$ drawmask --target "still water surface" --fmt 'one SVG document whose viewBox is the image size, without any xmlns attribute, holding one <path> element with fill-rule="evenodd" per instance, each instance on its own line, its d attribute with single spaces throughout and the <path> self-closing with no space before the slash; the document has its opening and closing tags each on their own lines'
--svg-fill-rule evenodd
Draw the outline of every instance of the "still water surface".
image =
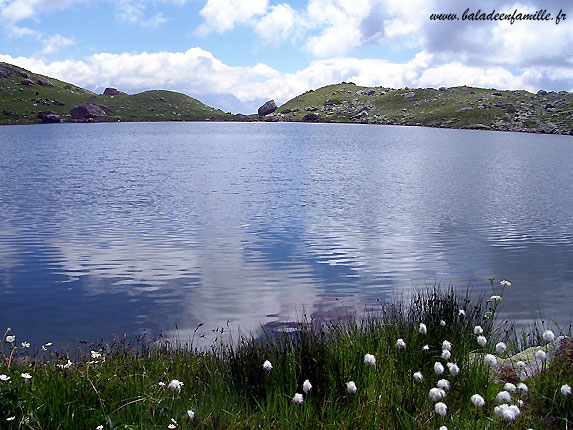
<svg viewBox="0 0 573 430">
<path fill-rule="evenodd" d="M 113 333 L 165 332 L 186 338 L 200 322 L 206 324 L 197 333 L 211 336 L 211 329 L 222 326 L 249 330 L 264 324 L 294 321 L 303 313 L 337 314 L 352 309 L 358 312 L 410 289 L 438 283 L 490 294 L 488 278 L 507 279 L 513 283 L 503 302 L 503 316 L 525 325 L 540 316 L 567 325 L 573 318 L 573 141 L 571 137 L 473 131 L 358 125 L 235 123 L 120 123 L 0 127 L 0 329 L 11 327 L 20 340 L 76 345 L 79 339 L 109 339 Z"/>
</svg>

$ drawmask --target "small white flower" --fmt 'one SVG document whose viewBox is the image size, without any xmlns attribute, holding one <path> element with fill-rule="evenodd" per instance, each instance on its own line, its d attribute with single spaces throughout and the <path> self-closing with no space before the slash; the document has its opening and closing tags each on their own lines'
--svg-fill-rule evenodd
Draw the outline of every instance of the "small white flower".
<svg viewBox="0 0 573 430">
<path fill-rule="evenodd" d="M 448 380 L 444 379 L 440 379 L 437 383 L 437 387 L 445 390 L 449 390 L 450 388 L 450 383 Z"/>
<path fill-rule="evenodd" d="M 446 426 L 442 426 L 438 429 L 441 430 L 448 430 L 448 429 Z"/>
<path fill-rule="evenodd" d="M 555 340 L 555 336 L 554 332 L 550 330 L 546 330 L 543 334 L 543 338 L 546 343 L 551 342 L 552 342 Z"/>
<path fill-rule="evenodd" d="M 446 326 L 446 323 L 443 319 L 442 321 L 441 319 L 440 324 L 442 327 Z"/>
<path fill-rule="evenodd" d="M 58 364 L 57 366 L 62 369 L 67 369 L 73 365 L 73 364 L 68 358 L 67 363 L 63 364 Z"/>
<path fill-rule="evenodd" d="M 507 348 L 506 344 L 502 342 L 500 342 L 496 344 L 495 348 L 497 353 L 499 354 L 503 354 Z"/>
<path fill-rule="evenodd" d="M 6 418 L 6 421 L 11 422 L 9 421 L 14 421 L 16 417 L 14 416 Z"/>
<path fill-rule="evenodd" d="M 98 425 L 96 428 L 96 430 L 103 430 L 104 428 L 104 426 L 102 425 Z"/>
<path fill-rule="evenodd" d="M 451 351 L 452 345 L 450 341 L 444 340 L 442 344 L 442 349 L 445 350 Z"/>
<path fill-rule="evenodd" d="M 296 393 L 293 398 L 292 401 L 293 403 L 298 404 L 302 404 L 304 400 L 303 399 L 303 395 L 299 393 Z"/>
<path fill-rule="evenodd" d="M 510 406 L 506 404 L 502 404 L 494 408 L 494 414 L 508 421 L 515 421 L 520 414 L 519 408 L 515 405 Z"/>
<path fill-rule="evenodd" d="M 495 356 L 491 354 L 486 354 L 484 358 L 484 361 L 486 365 L 491 366 L 496 366 L 497 364 L 497 360 Z"/>
<path fill-rule="evenodd" d="M 499 403 L 507 403 L 512 401 L 512 397 L 510 393 L 509 392 L 504 390 L 505 391 L 500 391 L 496 396 L 496 401 Z"/>
<path fill-rule="evenodd" d="M 165 382 L 161 381 L 157 384 L 161 387 L 164 387 L 166 385 Z"/>
<path fill-rule="evenodd" d="M 571 395 L 571 388 L 568 384 L 564 384 L 561 388 L 560 390 L 561 390 L 562 395 L 567 396 Z"/>
<path fill-rule="evenodd" d="M 511 285 L 511 283 L 510 282 L 506 280 L 502 280 L 501 282 L 500 280 L 500 285 L 503 287 L 510 287 Z"/>
<path fill-rule="evenodd" d="M 424 323 L 420 323 L 419 326 L 419 333 L 423 335 L 427 334 L 427 328 L 425 324 Z"/>
<path fill-rule="evenodd" d="M 426 352 L 429 351 L 430 348 L 429 345 L 424 345 L 422 348 L 422 350 Z"/>
<path fill-rule="evenodd" d="M 53 343 L 52 342 L 48 342 L 44 345 L 47 347 L 51 346 Z"/>
<path fill-rule="evenodd" d="M 498 295 L 493 295 L 489 298 L 488 302 L 492 302 L 499 303 L 502 299 L 502 297 Z"/>
<path fill-rule="evenodd" d="M 346 383 L 348 393 L 353 394 L 357 392 L 357 387 L 354 381 L 350 381 Z"/>
<path fill-rule="evenodd" d="M 397 340 L 396 344 L 396 348 L 398 349 L 402 349 L 406 348 L 406 344 L 404 340 L 401 338 Z"/>
<path fill-rule="evenodd" d="M 169 382 L 168 388 L 172 391 L 179 392 L 181 391 L 181 387 L 185 384 L 184 383 L 178 380 L 175 379 Z"/>
<path fill-rule="evenodd" d="M 435 404 L 435 412 L 440 415 L 440 416 L 445 417 L 447 413 L 447 408 L 446 404 L 442 402 L 439 402 Z"/>
<path fill-rule="evenodd" d="M 195 412 L 192 410 L 187 410 L 187 415 L 190 420 L 193 420 L 195 416 Z"/>
<path fill-rule="evenodd" d="M 516 366 L 520 368 L 522 368 L 526 367 L 526 363 L 524 361 L 520 360 L 516 362 Z"/>
<path fill-rule="evenodd" d="M 546 352 L 541 349 L 534 354 L 534 355 L 537 360 L 541 361 L 545 361 L 546 357 Z"/>
<path fill-rule="evenodd" d="M 465 317 L 466 313 L 465 310 L 461 309 L 458 312 L 458 316 L 463 317 L 461 318 Z"/>
<path fill-rule="evenodd" d="M 8 376 L 4 374 L 0 374 L 0 381 L 6 382 L 10 380 L 11 378 Z"/>
<path fill-rule="evenodd" d="M 309 380 L 308 379 L 303 382 L 303 390 L 305 394 L 309 394 L 308 393 L 312 388 L 312 386 Z"/>
<path fill-rule="evenodd" d="M 90 351 L 91 355 L 91 358 L 94 359 L 98 359 L 102 357 L 102 354 L 100 352 L 94 351 Z"/>
<path fill-rule="evenodd" d="M 434 367 L 434 371 L 436 375 L 440 375 L 444 373 L 444 366 L 439 362 L 435 362 Z"/>
<path fill-rule="evenodd" d="M 483 397 L 479 394 L 475 394 L 471 396 L 471 402 L 477 407 L 482 407 L 485 405 L 485 401 Z"/>
<path fill-rule="evenodd" d="M 418 371 L 413 374 L 414 379 L 419 382 L 423 380 L 423 374 L 419 371 Z"/>
<path fill-rule="evenodd" d="M 448 370 L 449 372 L 452 376 L 456 376 L 458 375 L 460 370 L 458 366 L 454 363 L 447 363 Z"/>
<path fill-rule="evenodd" d="M 371 366 L 376 366 L 376 360 L 374 356 L 374 355 L 366 353 L 364 357 L 364 363 Z"/>
<path fill-rule="evenodd" d="M 21 343 L 22 348 L 30 348 L 30 343 L 25 341 Z"/>
<path fill-rule="evenodd" d="M 447 360 L 449 360 L 451 357 L 451 352 L 448 350 L 444 349 L 441 355 L 442 359 Z"/>
<path fill-rule="evenodd" d="M 509 382 L 504 385 L 504 390 L 505 390 L 511 393 L 511 392 L 515 392 L 517 389 L 517 388 L 513 383 L 509 383 Z"/>
<path fill-rule="evenodd" d="M 32 378 L 32 377 L 33 376 L 28 373 L 21 373 L 21 377 L 28 380 Z"/>
<path fill-rule="evenodd" d="M 478 325 L 474 327 L 474 334 L 477 335 L 482 335 L 484 331 L 482 327 Z"/>
<path fill-rule="evenodd" d="M 480 335 L 480 336 L 477 337 L 477 342 L 482 348 L 486 346 L 487 342 L 487 341 L 486 337 Z"/>
<path fill-rule="evenodd" d="M 270 371 L 274 368 L 269 360 L 266 360 L 263 364 L 263 366 L 262 366 L 265 371 Z"/>
<path fill-rule="evenodd" d="M 16 338 L 15 335 L 7 335 L 5 339 L 7 343 L 12 343 L 14 342 Z"/>
<path fill-rule="evenodd" d="M 429 398 L 433 401 L 435 402 L 440 400 L 446 397 L 446 393 L 444 389 L 433 387 L 435 388 L 430 389 L 429 394 Z"/>
<path fill-rule="evenodd" d="M 523 383 L 519 383 L 516 388 L 518 389 L 516 390 L 524 394 L 527 393 L 528 393 L 528 387 L 525 383 L 521 382 Z"/>
<path fill-rule="evenodd" d="M 168 425 L 167 428 L 171 430 L 176 428 L 177 426 L 174 424 L 172 423 Z"/>
</svg>

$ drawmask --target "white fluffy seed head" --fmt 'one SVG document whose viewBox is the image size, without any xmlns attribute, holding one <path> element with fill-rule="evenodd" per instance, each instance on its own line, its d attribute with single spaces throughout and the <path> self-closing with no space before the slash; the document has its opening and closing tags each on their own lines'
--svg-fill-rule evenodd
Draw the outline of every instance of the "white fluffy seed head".
<svg viewBox="0 0 573 430">
<path fill-rule="evenodd" d="M 536 359 L 543 362 L 546 358 L 546 352 L 540 349 L 534 354 Z"/>
<path fill-rule="evenodd" d="M 305 394 L 309 394 L 308 393 L 312 388 L 312 386 L 309 380 L 308 379 L 303 382 L 303 390 Z"/>
<path fill-rule="evenodd" d="M 419 382 L 423 380 L 423 374 L 419 371 L 413 374 L 414 379 Z"/>
<path fill-rule="evenodd" d="M 562 395 L 567 396 L 571 395 L 571 388 L 568 384 L 564 384 L 561 388 L 560 390 L 561 390 Z"/>
<path fill-rule="evenodd" d="M 486 346 L 487 342 L 487 338 L 481 335 L 477 337 L 477 342 L 482 348 Z"/>
<path fill-rule="evenodd" d="M 366 365 L 375 366 L 376 366 L 376 360 L 374 356 L 374 355 L 366 353 L 364 357 L 364 362 Z"/>
<path fill-rule="evenodd" d="M 346 383 L 348 393 L 353 394 L 357 392 L 357 387 L 354 381 L 350 381 Z"/>
<path fill-rule="evenodd" d="M 423 351 L 425 352 L 429 351 L 430 348 L 429 345 L 424 345 L 422 348 Z"/>
<path fill-rule="evenodd" d="M 440 323 L 441 326 L 444 327 L 446 326 L 446 322 L 443 320 L 441 320 Z"/>
<path fill-rule="evenodd" d="M 500 391 L 496 396 L 496 401 L 499 403 L 508 403 L 512 401 L 512 397 L 510 393 L 508 391 L 502 390 L 504 391 Z"/>
<path fill-rule="evenodd" d="M 435 412 L 441 416 L 444 417 L 447 415 L 447 408 L 446 404 L 442 402 L 439 402 L 435 404 Z"/>
<path fill-rule="evenodd" d="M 266 360 L 263 364 L 263 369 L 267 371 L 270 371 L 274 368 L 269 360 Z"/>
<path fill-rule="evenodd" d="M 521 382 L 523 383 L 519 383 L 516 388 L 518 389 L 516 390 L 524 394 L 527 393 L 528 393 L 528 387 L 525 383 Z"/>
<path fill-rule="evenodd" d="M 168 388 L 172 391 L 179 392 L 181 391 L 181 387 L 185 384 L 184 383 L 178 380 L 174 379 L 175 380 L 171 380 L 168 386 Z"/>
<path fill-rule="evenodd" d="M 478 325 L 474 327 L 474 334 L 477 335 L 482 335 L 484 331 L 482 327 Z"/>
<path fill-rule="evenodd" d="M 448 350 L 443 349 L 441 356 L 443 360 L 449 360 L 451 357 L 451 352 Z"/>
<path fill-rule="evenodd" d="M 465 317 L 466 313 L 465 310 L 461 309 L 458 312 L 458 316 L 463 317 L 461 318 Z"/>
<path fill-rule="evenodd" d="M 452 345 L 450 341 L 444 340 L 442 343 L 442 349 L 445 350 L 451 351 L 452 347 Z"/>
<path fill-rule="evenodd" d="M 396 348 L 399 349 L 404 349 L 406 348 L 406 344 L 404 340 L 400 338 L 396 342 Z"/>
<path fill-rule="evenodd" d="M 423 335 L 427 334 L 427 328 L 425 324 L 424 323 L 420 323 L 419 326 L 419 333 Z"/>
<path fill-rule="evenodd" d="M 433 401 L 435 402 L 440 400 L 446 397 L 446 393 L 444 389 L 433 387 L 435 388 L 430 389 L 429 394 L 429 398 Z"/>
<path fill-rule="evenodd" d="M 299 405 L 303 403 L 304 399 L 303 400 L 303 395 L 300 393 L 295 393 L 294 398 L 293 396 L 292 402 Z"/>
<path fill-rule="evenodd" d="M 495 356 L 491 354 L 486 354 L 484 358 L 484 363 L 489 366 L 496 366 L 497 364 L 497 360 Z"/>
<path fill-rule="evenodd" d="M 434 367 L 434 371 L 436 375 L 440 375 L 444 373 L 444 366 L 439 362 L 435 362 Z"/>
<path fill-rule="evenodd" d="M 515 405 L 502 404 L 494 408 L 494 414 L 502 418 L 507 421 L 515 421 L 520 414 L 519 408 Z"/>
<path fill-rule="evenodd" d="M 511 392 L 515 392 L 517 389 L 517 388 L 513 383 L 509 383 L 509 382 L 504 385 L 504 390 L 505 390 L 511 393 Z"/>
<path fill-rule="evenodd" d="M 459 374 L 460 370 L 458 366 L 454 363 L 447 363 L 448 370 L 449 372 L 452 376 L 456 376 Z"/>
<path fill-rule="evenodd" d="M 504 342 L 500 342 L 496 344 L 495 348 L 497 353 L 499 354 L 503 354 L 507 348 L 506 344 Z"/>
<path fill-rule="evenodd" d="M 551 342 L 553 342 L 555 339 L 555 334 L 550 330 L 546 330 L 543 334 L 543 338 L 546 343 Z"/>
<path fill-rule="evenodd" d="M 444 379 L 440 379 L 437 383 L 437 387 L 442 389 L 445 390 L 449 390 L 450 388 L 450 383 L 448 380 Z"/>
<path fill-rule="evenodd" d="M 471 396 L 471 402 L 477 407 L 482 407 L 485 405 L 485 401 L 482 396 L 478 394 L 475 394 Z"/>
</svg>

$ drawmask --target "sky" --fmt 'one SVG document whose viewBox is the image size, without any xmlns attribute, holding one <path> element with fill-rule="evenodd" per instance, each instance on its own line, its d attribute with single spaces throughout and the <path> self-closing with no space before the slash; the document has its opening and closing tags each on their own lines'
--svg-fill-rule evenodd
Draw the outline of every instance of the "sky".
<svg viewBox="0 0 573 430">
<path fill-rule="evenodd" d="M 569 0 L 463 0 L 237 0 L 0 0 L 0 60 L 101 93 L 108 85 L 131 94 L 151 89 L 165 89 L 185 93 L 217 108 L 236 113 L 254 113 L 265 100 L 274 99 L 279 105 L 308 90 L 344 81 L 366 86 L 403 87 L 432 87 L 466 85 L 502 89 L 573 91 L 573 3 Z M 467 8 L 466 17 L 478 12 L 531 13 L 544 9 L 551 19 L 522 21 L 462 19 Z M 458 20 L 448 21 L 429 19 L 432 13 L 456 13 Z"/>
</svg>

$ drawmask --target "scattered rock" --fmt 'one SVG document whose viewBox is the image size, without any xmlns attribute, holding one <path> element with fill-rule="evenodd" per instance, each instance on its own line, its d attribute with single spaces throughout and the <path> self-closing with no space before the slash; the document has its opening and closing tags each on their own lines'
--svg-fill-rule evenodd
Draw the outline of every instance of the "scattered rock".
<svg viewBox="0 0 573 430">
<path fill-rule="evenodd" d="M 58 100 L 52 100 L 52 103 L 57 106 L 65 106 L 65 103 L 62 102 Z"/>
<path fill-rule="evenodd" d="M 13 111 L 7 109 L 3 109 L 1 112 L 5 115 L 12 115 L 13 113 Z"/>
<path fill-rule="evenodd" d="M 38 113 L 37 118 L 41 119 L 43 123 L 60 123 L 61 121 L 60 116 L 55 113 L 56 112 L 48 111 L 43 111 Z"/>
<path fill-rule="evenodd" d="M 85 103 L 75 107 L 70 110 L 70 114 L 72 119 L 80 120 L 91 119 L 105 116 L 108 109 L 106 106 L 97 104 L 89 103 Z"/>
<path fill-rule="evenodd" d="M 320 118 L 317 114 L 311 113 L 307 114 L 302 118 L 303 123 L 304 122 L 317 122 L 321 119 Z"/>
<path fill-rule="evenodd" d="M 108 87 L 104 89 L 103 95 L 106 95 L 113 96 L 118 95 L 123 95 L 127 94 L 123 92 L 118 90 L 115 88 Z"/>
<path fill-rule="evenodd" d="M 54 84 L 50 81 L 46 79 L 42 78 L 39 78 L 37 82 L 39 84 L 37 85 L 48 87 L 54 87 Z"/>
<path fill-rule="evenodd" d="M 440 87 L 438 90 L 438 91 L 443 92 L 447 90 L 445 87 Z"/>
<path fill-rule="evenodd" d="M 307 108 L 306 107 L 305 111 L 312 112 L 317 111 L 318 109 L 318 108 L 314 106 L 311 106 Z"/>
<path fill-rule="evenodd" d="M 21 81 L 21 85 L 28 86 L 34 86 L 37 84 L 34 81 L 28 78 L 26 78 Z"/>
<path fill-rule="evenodd" d="M 548 94 L 547 91 L 543 90 L 539 90 L 536 94 L 538 96 L 544 96 Z"/>
<path fill-rule="evenodd" d="M 547 103 L 544 108 L 547 109 L 554 108 L 555 106 L 553 104 L 549 103 Z"/>
<path fill-rule="evenodd" d="M 493 92 L 492 95 L 497 96 L 502 96 L 502 93 L 498 92 Z"/>
<path fill-rule="evenodd" d="M 262 117 L 263 116 L 267 115 L 274 112 L 277 108 L 276 104 L 274 100 L 270 100 L 266 102 L 258 109 L 258 115 Z"/>
<path fill-rule="evenodd" d="M 403 98 L 406 100 L 410 100 L 415 98 L 416 94 L 415 92 L 408 92 L 403 94 Z"/>
</svg>

